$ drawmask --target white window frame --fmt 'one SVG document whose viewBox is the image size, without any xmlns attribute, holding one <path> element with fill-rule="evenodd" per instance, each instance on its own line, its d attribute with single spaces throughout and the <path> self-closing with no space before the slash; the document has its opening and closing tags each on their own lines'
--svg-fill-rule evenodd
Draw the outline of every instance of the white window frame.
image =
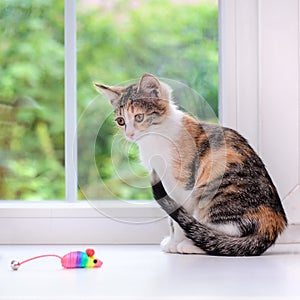
<svg viewBox="0 0 300 300">
<path fill-rule="evenodd" d="M 300 243 L 300 213 L 299 191 L 300 165 L 299 140 L 298 136 L 300 128 L 299 92 L 300 56 L 299 48 L 300 9 L 299 0 L 290 0 L 286 3 L 279 0 L 219 0 L 219 49 L 219 83 L 219 104 L 221 125 L 235 129 L 248 139 L 252 146 L 262 158 L 268 169 L 281 195 L 289 223 L 288 228 L 280 238 L 278 242 L 291 243 Z M 286 96 L 285 102 L 294 113 L 291 119 L 283 119 L 282 122 L 286 124 L 283 130 L 274 122 L 274 116 L 283 110 L 281 103 L 282 95 Z M 285 149 L 281 148 L 276 149 L 276 136 L 272 132 L 277 132 L 285 138 L 289 132 L 294 142 L 284 142 Z M 285 74 L 286 85 L 281 84 L 279 73 Z M 271 56 L 273 46 L 276 39 L 277 50 L 276 55 Z M 286 175 L 291 165 L 293 165 L 293 173 Z M 294 186 L 289 183 L 293 181 L 297 182 Z M 278 24 L 283 27 L 278 30 Z M 292 156 L 289 152 L 293 148 Z M 288 156 L 292 157 L 287 160 Z"/>
<path fill-rule="evenodd" d="M 131 203 L 110 200 L 97 203 L 97 210 L 87 201 L 77 201 L 77 147 L 76 128 L 77 122 L 76 99 L 76 0 L 65 0 L 65 143 L 66 201 L 44 201 L 39 202 L 5 201 L 0 202 L 0 244 L 157 244 L 168 232 L 167 217 L 153 200 L 142 206 Z M 250 64 L 245 67 L 251 69 L 248 77 L 238 77 L 237 59 L 236 26 L 237 19 L 236 8 L 238 1 L 234 0 L 219 0 L 219 113 L 221 124 L 239 129 L 244 134 L 244 130 L 255 149 L 258 145 L 258 127 L 249 126 L 249 124 L 257 124 L 255 112 L 249 107 L 250 116 L 243 121 L 243 116 L 239 114 L 237 96 L 241 84 L 238 80 L 255 87 L 253 93 L 257 90 L 258 79 L 257 64 Z M 250 31 L 247 37 L 251 46 L 242 50 L 247 52 L 250 59 L 257 60 L 257 48 L 254 44 L 259 41 L 257 27 L 248 27 Z M 299 228 L 291 227 L 288 232 L 280 241 L 285 242 L 295 241 Z M 254 18 L 258 16 L 250 14 L 256 10 L 257 1 L 241 1 L 248 4 L 243 8 L 249 12 L 249 18 Z M 249 102 L 254 106 L 258 103 Z M 249 97 L 254 95 L 243 95 Z M 240 63 L 239 67 L 244 67 Z"/>
</svg>

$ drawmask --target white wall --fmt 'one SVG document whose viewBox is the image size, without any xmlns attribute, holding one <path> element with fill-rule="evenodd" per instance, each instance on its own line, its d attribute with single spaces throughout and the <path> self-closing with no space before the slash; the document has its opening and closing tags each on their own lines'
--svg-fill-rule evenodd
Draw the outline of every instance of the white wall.
<svg viewBox="0 0 300 300">
<path fill-rule="evenodd" d="M 221 120 L 222 124 L 236 129 L 247 138 L 263 159 L 278 189 L 288 216 L 289 224 L 298 224 L 287 232 L 284 238 L 288 241 L 300 242 L 300 231 L 295 231 L 295 227 L 300 228 L 300 125 L 299 74 L 300 58 L 299 45 L 299 0 L 220 0 L 220 45 L 221 49 L 220 78 Z"/>
</svg>

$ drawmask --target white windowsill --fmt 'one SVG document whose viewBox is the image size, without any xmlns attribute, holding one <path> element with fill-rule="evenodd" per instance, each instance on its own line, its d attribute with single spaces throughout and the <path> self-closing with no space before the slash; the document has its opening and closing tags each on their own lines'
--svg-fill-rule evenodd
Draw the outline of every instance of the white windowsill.
<svg viewBox="0 0 300 300">
<path fill-rule="evenodd" d="M 75 202 L 67 202 L 63 200 L 51 201 L 23 201 L 0 201 L 0 218 L 15 217 L 33 218 L 50 217 L 62 218 L 75 217 L 102 218 L 115 217 L 121 218 L 123 217 L 146 218 L 161 218 L 167 215 L 160 209 L 158 204 L 154 200 L 142 201 L 135 200 L 130 201 L 110 200 L 86 201 L 83 200 Z"/>
<path fill-rule="evenodd" d="M 129 202 L 125 201 L 104 200 L 91 203 L 87 201 L 80 201 L 73 203 L 68 203 L 64 201 L 27 202 L 23 201 L 0 201 L 0 244 L 138 244 L 157 244 L 168 232 L 166 215 L 154 201 L 142 201 L 144 202 L 133 201 Z"/>
<path fill-rule="evenodd" d="M 159 244 L 163 237 L 168 235 L 167 215 L 159 207 L 155 201 L 130 201 L 102 200 L 90 203 L 89 201 L 81 201 L 70 203 L 63 201 L 39 201 L 35 202 L 25 201 L 0 201 L 0 244 Z M 283 235 L 278 239 L 277 243 L 300 243 L 300 224 L 289 224 Z"/>
</svg>

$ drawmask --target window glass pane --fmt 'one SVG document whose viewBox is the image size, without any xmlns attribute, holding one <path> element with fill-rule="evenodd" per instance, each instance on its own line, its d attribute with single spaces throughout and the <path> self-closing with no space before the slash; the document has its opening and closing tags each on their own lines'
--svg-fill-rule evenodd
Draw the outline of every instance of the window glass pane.
<svg viewBox="0 0 300 300">
<path fill-rule="evenodd" d="M 64 199 L 64 113 L 63 109 L 64 97 L 64 84 L 63 80 L 64 72 L 64 20 L 63 1 L 57 0 L 2 0 L 0 4 L 0 29 L 1 33 L 0 54 L 1 59 L 0 78 L 0 199 L 12 199 L 30 200 Z"/>
<path fill-rule="evenodd" d="M 79 0 L 77 6 L 78 66 L 78 104 L 79 172 L 80 198 L 97 199 L 147 199 L 152 198 L 147 173 L 139 164 L 138 151 L 136 146 L 126 141 L 114 126 L 112 109 L 106 100 L 95 91 L 92 85 L 93 81 L 111 85 L 125 85 L 137 80 L 144 73 L 151 73 L 161 78 L 166 78 L 173 88 L 185 84 L 202 95 L 197 96 L 209 104 L 211 111 L 210 115 L 217 116 L 218 100 L 218 9 L 216 0 L 156 0 L 152 1 L 132 0 L 106 1 L 96 0 Z M 203 110 L 196 100 L 196 105 L 186 110 L 197 115 L 199 110 Z M 187 100 L 183 108 L 191 104 L 191 100 Z"/>
</svg>

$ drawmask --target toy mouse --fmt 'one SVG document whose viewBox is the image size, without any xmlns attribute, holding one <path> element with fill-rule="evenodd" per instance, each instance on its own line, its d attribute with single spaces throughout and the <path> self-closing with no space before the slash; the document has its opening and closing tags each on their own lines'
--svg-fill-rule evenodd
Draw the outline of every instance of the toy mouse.
<svg viewBox="0 0 300 300">
<path fill-rule="evenodd" d="M 56 257 L 60 259 L 61 261 L 62 266 L 67 269 L 76 268 L 99 268 L 102 266 L 103 262 L 94 256 L 95 252 L 93 249 L 88 249 L 84 252 L 80 251 L 75 251 L 68 253 L 62 257 L 58 255 L 54 254 L 49 254 L 37 256 L 26 260 L 22 262 L 17 262 L 19 261 L 13 260 L 11 263 L 11 268 L 14 270 L 18 270 L 19 267 L 23 264 L 36 259 L 46 257 Z"/>
</svg>

